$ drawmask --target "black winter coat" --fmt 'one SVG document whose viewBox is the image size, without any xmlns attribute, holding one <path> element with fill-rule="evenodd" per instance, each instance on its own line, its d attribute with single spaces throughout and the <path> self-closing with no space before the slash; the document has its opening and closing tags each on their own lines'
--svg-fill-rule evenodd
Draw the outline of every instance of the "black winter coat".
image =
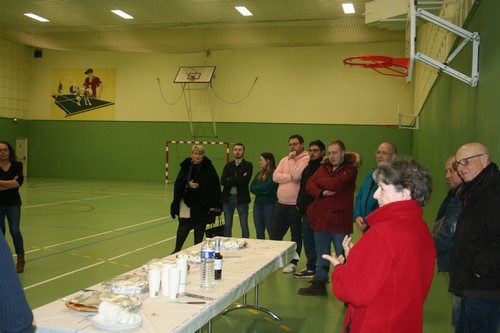
<svg viewBox="0 0 500 333">
<path fill-rule="evenodd" d="M 463 296 L 500 300 L 500 172 L 495 164 L 491 163 L 473 180 L 465 184 L 464 204 L 458 220 L 453 248 L 450 278 L 450 291 L 458 295 Z M 476 179 L 480 179 L 489 172 L 490 176 L 483 183 L 475 182 Z"/>
<path fill-rule="evenodd" d="M 221 189 L 218 175 L 210 159 L 205 156 L 199 165 L 194 164 L 190 176 L 189 170 L 192 163 L 191 158 L 186 158 L 180 165 L 181 168 L 174 184 L 174 197 L 171 206 L 171 213 L 172 219 L 179 215 L 180 203 L 182 199 L 190 209 L 191 213 L 191 220 L 196 223 L 212 223 L 215 216 L 210 209 L 216 209 L 220 210 L 222 208 L 221 197 Z M 192 180 L 200 185 L 195 189 L 190 188 L 186 185 Z"/>
<path fill-rule="evenodd" d="M 463 185 L 462 183 L 455 188 L 449 191 L 447 196 L 440 206 L 432 233 L 437 253 L 437 262 L 438 272 L 450 272 L 452 251 L 457 225 L 457 221 L 462 209 L 462 199 L 460 195 L 460 191 Z"/>
</svg>

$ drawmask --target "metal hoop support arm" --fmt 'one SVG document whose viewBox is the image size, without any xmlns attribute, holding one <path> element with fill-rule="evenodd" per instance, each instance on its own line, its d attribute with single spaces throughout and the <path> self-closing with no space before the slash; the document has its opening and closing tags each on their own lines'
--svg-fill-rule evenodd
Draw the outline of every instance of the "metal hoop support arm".
<svg viewBox="0 0 500 333">
<path fill-rule="evenodd" d="M 420 8 L 414 12 L 415 17 L 410 18 L 415 21 L 416 17 L 421 18 L 446 30 L 464 39 L 455 50 L 450 55 L 446 60 L 444 64 L 420 52 L 415 53 L 415 58 L 443 72 L 468 84 L 472 87 L 476 87 L 479 79 L 479 69 L 478 71 L 480 37 L 477 32 L 470 32 Z M 448 65 L 465 46 L 468 42 L 472 42 L 472 60 L 471 77 L 452 68 Z"/>
</svg>

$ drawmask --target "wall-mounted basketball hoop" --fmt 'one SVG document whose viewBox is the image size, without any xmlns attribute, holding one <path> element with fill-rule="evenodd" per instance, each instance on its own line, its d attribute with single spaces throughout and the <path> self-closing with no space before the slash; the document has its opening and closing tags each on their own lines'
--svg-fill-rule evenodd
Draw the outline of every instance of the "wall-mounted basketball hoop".
<svg viewBox="0 0 500 333">
<path fill-rule="evenodd" d="M 370 55 L 366 55 L 364 56 L 356 56 L 345 58 L 343 61 L 344 65 L 355 66 L 372 69 L 380 74 L 390 76 L 402 77 L 406 77 L 408 74 L 409 58 L 393 58 L 388 56 Z"/>
<path fill-rule="evenodd" d="M 200 92 L 205 92 L 205 96 L 207 99 L 207 108 L 196 110 L 197 111 L 210 111 L 213 129 L 213 137 L 217 136 L 216 130 L 215 115 L 213 105 L 208 89 L 211 85 L 216 67 L 214 66 L 181 66 L 178 71 L 174 79 L 174 83 L 180 83 L 182 87 L 184 99 L 186 107 L 191 134 L 194 138 L 195 135 L 193 125 L 193 111 L 192 106 L 191 93 Z"/>
<path fill-rule="evenodd" d="M 176 76 L 173 83 L 184 83 L 182 84 L 191 83 L 211 83 L 213 78 L 216 67 L 214 66 L 180 66 Z"/>
</svg>

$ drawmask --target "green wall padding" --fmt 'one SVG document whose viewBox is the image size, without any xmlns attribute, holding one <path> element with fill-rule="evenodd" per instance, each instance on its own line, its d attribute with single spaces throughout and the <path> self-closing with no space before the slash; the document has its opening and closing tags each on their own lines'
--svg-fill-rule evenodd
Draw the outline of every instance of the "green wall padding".
<svg viewBox="0 0 500 333">
<path fill-rule="evenodd" d="M 359 152 L 366 160 L 359 172 L 364 173 L 374 166 L 374 152 L 381 141 L 392 141 L 398 145 L 400 153 L 408 155 L 412 153 L 411 138 L 411 131 L 391 127 L 373 126 L 317 125 L 242 123 L 216 123 L 217 137 L 191 137 L 188 123 L 139 122 L 31 121 L 29 133 L 29 175 L 34 177 L 100 179 L 110 179 L 165 182 L 165 141 L 170 140 L 227 141 L 231 143 L 242 142 L 246 147 L 246 159 L 254 163 L 255 169 L 259 169 L 257 162 L 260 152 L 271 151 L 278 160 L 288 153 L 288 137 L 293 134 L 301 134 L 307 142 L 320 138 L 325 144 L 334 139 L 344 140 L 348 150 Z M 190 145 L 169 145 L 169 167 L 170 179 L 175 179 L 179 163 L 190 154 Z M 225 146 L 205 145 L 207 149 L 206 156 L 213 160 L 217 170 L 221 172 L 226 160 Z M 198 133 L 213 134 L 212 123 L 195 124 L 195 128 Z"/>
</svg>

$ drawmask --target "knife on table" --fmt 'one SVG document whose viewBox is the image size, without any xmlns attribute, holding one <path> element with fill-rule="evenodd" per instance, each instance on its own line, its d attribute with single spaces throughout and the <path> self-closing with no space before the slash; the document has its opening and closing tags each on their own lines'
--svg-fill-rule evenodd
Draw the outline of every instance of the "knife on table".
<svg viewBox="0 0 500 333">
<path fill-rule="evenodd" d="M 185 292 L 184 295 L 185 296 L 193 298 L 196 298 L 211 301 L 215 300 L 215 298 L 205 296 L 192 293 Z"/>
</svg>

